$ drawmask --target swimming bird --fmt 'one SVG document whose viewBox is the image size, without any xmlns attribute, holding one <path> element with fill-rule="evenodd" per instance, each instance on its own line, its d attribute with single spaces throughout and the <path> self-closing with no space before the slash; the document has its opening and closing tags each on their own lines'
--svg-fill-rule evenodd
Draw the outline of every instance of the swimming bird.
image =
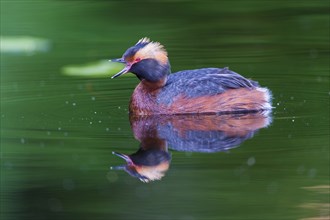
<svg viewBox="0 0 330 220">
<path fill-rule="evenodd" d="M 154 42 L 147 38 L 142 38 L 133 46 L 127 49 L 121 58 L 110 60 L 114 62 L 124 63 L 125 67 L 111 78 L 115 78 L 126 73 L 130 72 L 136 75 L 140 81 L 132 94 L 129 106 L 129 112 L 134 115 L 184 114 L 205 113 L 211 114 L 232 113 L 244 113 L 251 112 L 266 111 L 271 109 L 271 92 L 266 88 L 262 87 L 255 81 L 246 78 L 237 73 L 232 71 L 227 68 L 205 68 L 190 70 L 183 70 L 172 74 L 167 52 L 164 47 L 158 42 Z"/>
</svg>

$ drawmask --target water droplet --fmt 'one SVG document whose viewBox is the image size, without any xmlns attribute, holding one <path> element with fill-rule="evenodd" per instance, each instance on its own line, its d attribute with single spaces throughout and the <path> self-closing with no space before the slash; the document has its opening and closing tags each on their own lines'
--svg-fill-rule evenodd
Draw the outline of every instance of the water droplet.
<svg viewBox="0 0 330 220">
<path fill-rule="evenodd" d="M 76 106 L 76 103 L 72 103 L 73 106 Z"/>
<path fill-rule="evenodd" d="M 118 175 L 114 172 L 108 172 L 106 176 L 107 179 L 110 183 L 115 182 L 118 180 Z"/>
<path fill-rule="evenodd" d="M 58 129 L 60 132 L 62 128 L 60 127 L 58 127 Z"/>
<path fill-rule="evenodd" d="M 254 165 L 256 161 L 254 157 L 250 157 L 249 159 L 248 157 L 247 164 L 249 166 L 253 166 Z"/>
<path fill-rule="evenodd" d="M 185 156 L 187 157 L 191 157 L 193 153 L 191 152 L 187 152 L 189 151 L 185 152 Z"/>
<path fill-rule="evenodd" d="M 24 144 L 25 144 L 25 139 L 23 138 L 21 138 L 21 143 Z"/>
<path fill-rule="evenodd" d="M 91 97 L 91 100 L 94 101 L 97 99 L 95 97 Z"/>
<path fill-rule="evenodd" d="M 308 174 L 309 178 L 314 178 L 316 176 L 317 172 L 317 170 L 313 168 L 309 170 Z"/>
<path fill-rule="evenodd" d="M 295 119 L 292 119 L 292 122 L 295 122 Z"/>
<path fill-rule="evenodd" d="M 93 122 L 89 122 L 89 124 L 93 124 Z"/>
<path fill-rule="evenodd" d="M 71 179 L 63 179 L 62 184 L 64 189 L 67 190 L 73 190 L 75 188 L 75 184 L 73 180 Z"/>
<path fill-rule="evenodd" d="M 100 120 L 97 122 L 102 123 L 102 121 Z"/>
<path fill-rule="evenodd" d="M 69 104 L 69 101 L 65 101 L 65 104 Z"/>
<path fill-rule="evenodd" d="M 111 130 L 108 128 L 106 128 L 107 133 L 109 131 Z"/>
<path fill-rule="evenodd" d="M 4 163 L 4 168 L 7 169 L 12 169 L 13 168 L 13 164 L 11 162 L 7 161 Z"/>
</svg>

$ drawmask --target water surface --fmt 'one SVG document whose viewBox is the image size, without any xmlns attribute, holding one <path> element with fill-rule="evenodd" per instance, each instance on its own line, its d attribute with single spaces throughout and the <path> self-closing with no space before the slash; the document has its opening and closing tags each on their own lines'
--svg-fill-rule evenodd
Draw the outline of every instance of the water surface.
<svg viewBox="0 0 330 220">
<path fill-rule="evenodd" d="M 8 41 L 1 41 L 1 219 L 217 219 L 310 219 L 329 216 L 329 3 L 325 1 L 291 1 L 287 2 L 267 1 L 138 1 L 112 1 L 1 1 L 1 34 Z M 124 160 L 112 154 L 113 151 L 128 154 L 136 153 L 141 145 L 131 127 L 127 108 L 130 96 L 138 80 L 131 75 L 110 80 L 116 69 L 107 69 L 99 74 L 79 77 L 66 74 L 65 70 L 69 67 L 99 63 L 107 59 L 120 57 L 126 49 L 145 36 L 163 43 L 168 51 L 173 71 L 206 67 L 227 67 L 271 89 L 274 97 L 271 124 L 260 127 L 236 146 L 209 152 L 187 150 L 187 142 L 169 141 L 166 150 L 170 156 L 170 165 L 161 179 L 145 183 L 121 170 L 110 170 L 110 167 L 124 165 Z M 166 140 L 183 140 L 173 138 L 177 127 L 172 124 L 182 119 L 176 119 L 161 129 Z M 189 133 L 191 138 L 206 140 L 205 133 Z M 214 140 L 220 140 L 218 133 L 207 133 Z"/>
</svg>

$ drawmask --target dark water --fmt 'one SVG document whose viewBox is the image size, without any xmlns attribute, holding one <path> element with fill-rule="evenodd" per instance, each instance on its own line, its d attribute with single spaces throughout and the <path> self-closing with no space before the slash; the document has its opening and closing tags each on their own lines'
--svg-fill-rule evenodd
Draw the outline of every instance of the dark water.
<svg viewBox="0 0 330 220">
<path fill-rule="evenodd" d="M 208 219 L 329 219 L 329 1 L 114 1 L 1 1 L 1 219 L 180 219 L 185 220 Z M 131 127 L 127 110 L 129 98 L 138 80 L 131 76 L 110 80 L 117 69 L 103 71 L 97 76 L 93 74 L 101 64 L 88 68 L 90 63 L 121 56 L 125 49 L 144 36 L 163 43 L 168 50 L 173 72 L 184 69 L 228 66 L 235 71 L 255 80 L 272 90 L 274 97 L 273 104 L 275 108 L 269 117 L 261 116 L 218 117 L 204 118 L 193 117 L 181 118 L 131 119 Z M 113 151 L 126 154 L 137 153 L 138 160 L 151 154 L 160 160 L 151 162 L 154 170 L 142 165 L 157 180 L 145 183 L 117 168 L 124 168 L 122 159 L 113 155 Z M 66 69 L 71 65 L 85 65 L 75 73 L 89 72 L 87 77 L 71 76 Z M 150 151 L 142 150 L 153 142 L 159 147 Z"/>
</svg>

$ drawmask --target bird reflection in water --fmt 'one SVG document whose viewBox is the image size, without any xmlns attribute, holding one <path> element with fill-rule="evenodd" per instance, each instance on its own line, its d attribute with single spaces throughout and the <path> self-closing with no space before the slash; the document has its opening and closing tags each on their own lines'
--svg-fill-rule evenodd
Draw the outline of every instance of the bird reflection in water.
<svg viewBox="0 0 330 220">
<path fill-rule="evenodd" d="M 246 114 L 208 115 L 165 115 L 143 116 L 130 116 L 130 122 L 135 137 L 140 143 L 138 151 L 129 155 L 114 152 L 112 153 L 124 159 L 127 164 L 110 168 L 114 170 L 124 170 L 132 176 L 137 178 L 144 182 L 148 182 L 161 179 L 169 168 L 171 159 L 171 155 L 167 148 L 178 151 L 192 152 L 211 153 L 227 151 L 236 147 L 246 140 L 252 138 L 255 133 L 260 129 L 268 126 L 271 122 L 270 112 L 257 112 Z"/>
</svg>

